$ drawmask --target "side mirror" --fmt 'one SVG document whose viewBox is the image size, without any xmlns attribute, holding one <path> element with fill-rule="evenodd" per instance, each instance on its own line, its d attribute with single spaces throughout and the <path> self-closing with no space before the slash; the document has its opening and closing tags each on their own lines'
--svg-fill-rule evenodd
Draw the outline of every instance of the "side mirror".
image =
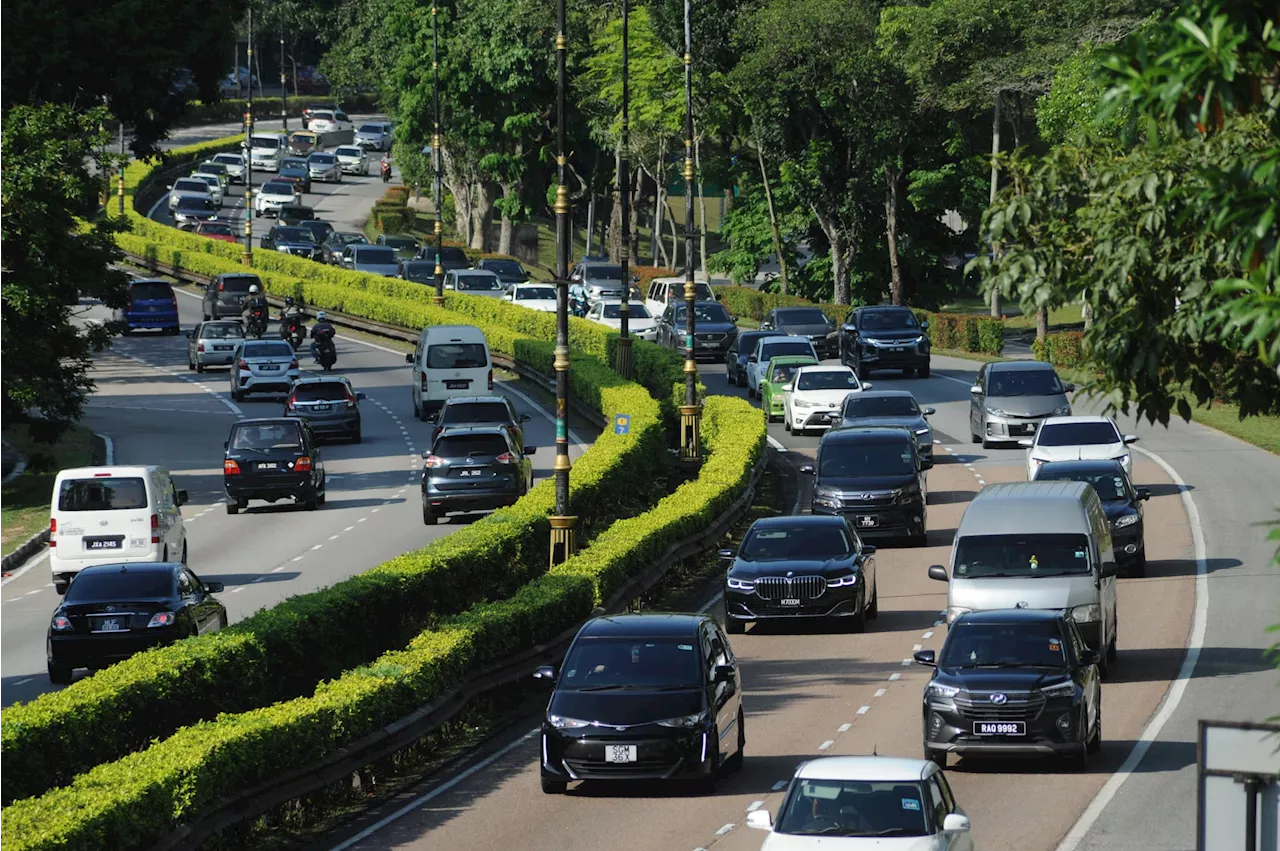
<svg viewBox="0 0 1280 851">
<path fill-rule="evenodd" d="M 803 474 L 809 475 L 813 475 L 815 471 L 813 465 L 802 465 L 798 471 Z"/>
<path fill-rule="evenodd" d="M 759 324 L 760 330 L 772 330 L 773 327 L 771 323 L 763 322 Z"/>
<path fill-rule="evenodd" d="M 942 828 L 943 832 L 968 832 L 971 828 L 970 820 L 967 816 L 957 813 L 949 813 L 944 818 Z"/>
<path fill-rule="evenodd" d="M 193 337 L 194 331 L 194 329 L 185 332 L 185 336 L 189 339 Z"/>
<path fill-rule="evenodd" d="M 229 443 L 228 441 L 224 441 L 224 450 L 229 448 Z"/>
<path fill-rule="evenodd" d="M 739 317 L 735 315 L 731 315 L 730 318 L 732 323 L 737 324 L 738 320 L 739 322 Z"/>
<path fill-rule="evenodd" d="M 933 565 L 928 568 L 927 576 L 931 579 L 944 582 L 949 582 L 949 578 L 945 568 L 941 565 Z"/>
<path fill-rule="evenodd" d="M 1136 488 L 1136 498 L 1140 501 L 1145 501 L 1150 499 L 1151 493 L 1148 488 Z"/>
<path fill-rule="evenodd" d="M 931 459 L 922 457 L 920 463 L 920 470 L 931 470 L 934 466 L 934 461 Z"/>
<path fill-rule="evenodd" d="M 928 320 L 923 320 L 921 323 L 922 330 L 928 330 L 930 324 Z"/>
<path fill-rule="evenodd" d="M 428 458 L 430 455 L 430 450 L 425 450 L 421 453 L 421 457 L 424 459 Z"/>
<path fill-rule="evenodd" d="M 861 552 L 863 556 L 867 556 L 874 555 L 877 551 L 877 546 L 868 544 L 863 544 Z"/>
<path fill-rule="evenodd" d="M 725 548 L 718 551 L 718 558 L 726 560 L 733 560 L 735 557 L 735 552 L 731 549 Z"/>
<path fill-rule="evenodd" d="M 527 414 L 521 414 L 518 418 L 518 423 L 528 423 L 531 419 L 531 415 Z"/>
<path fill-rule="evenodd" d="M 1139 441 L 1139 437 L 1136 435 L 1124 435 L 1123 442 L 1127 445 L 1135 443 Z"/>
<path fill-rule="evenodd" d="M 526 456 L 535 454 L 537 450 L 537 446 L 526 446 L 524 449 L 524 453 Z"/>
<path fill-rule="evenodd" d="M 713 669 L 712 676 L 712 683 L 718 683 L 731 682 L 735 677 L 735 672 L 733 667 L 728 665 L 718 665 Z"/>
<path fill-rule="evenodd" d="M 173 185 L 167 185 L 167 189 L 170 190 L 174 189 L 173 188 Z"/>
<path fill-rule="evenodd" d="M 785 392 L 794 392 L 795 388 L 794 382 L 792 382 L 782 386 L 781 389 Z"/>
<path fill-rule="evenodd" d="M 189 494 L 187 490 L 183 489 L 177 491 L 177 504 L 180 506 L 187 504 L 189 501 Z"/>
<path fill-rule="evenodd" d="M 931 649 L 916 651 L 913 655 L 914 661 L 919 664 L 930 667 L 936 667 L 936 652 Z"/>
<path fill-rule="evenodd" d="M 930 416 L 936 413 L 936 408 L 932 407 L 926 407 L 922 409 L 922 415 L 926 417 Z"/>
<path fill-rule="evenodd" d="M 556 677 L 556 671 L 554 666 L 544 665 L 537 668 L 532 676 L 536 679 L 548 682 L 554 681 Z"/>
<path fill-rule="evenodd" d="M 873 386 L 871 382 L 862 382 L 860 387 L 864 390 L 870 390 Z"/>
<path fill-rule="evenodd" d="M 754 829 L 772 831 L 772 822 L 770 814 L 767 810 L 761 809 L 748 812 L 746 822 L 747 826 Z"/>
<path fill-rule="evenodd" d="M 1063 384 L 1063 389 L 1065 393 L 1069 393 L 1073 392 L 1077 389 L 1075 383 L 1065 382 Z"/>
<path fill-rule="evenodd" d="M 224 591 L 225 585 L 221 582 L 212 581 L 214 582 L 210 582 L 204 583 L 204 588 L 207 593 L 215 593 Z"/>
<path fill-rule="evenodd" d="M 1119 568 L 1118 563 L 1113 560 L 1112 561 L 1104 562 L 1100 570 L 1100 576 L 1104 578 L 1117 577 Z"/>
<path fill-rule="evenodd" d="M 410 364 L 414 364 L 414 353 L 407 353 L 405 356 L 405 362 Z"/>
<path fill-rule="evenodd" d="M 1022 447 L 1029 448 L 1033 446 L 1033 439 L 1029 438 L 1023 438 L 1018 440 L 1018 445 Z"/>
<path fill-rule="evenodd" d="M 981 394 L 982 390 L 980 385 L 975 384 L 970 387 L 970 393 L 976 395 Z"/>
<path fill-rule="evenodd" d="M 1093 665 L 1101 663 L 1101 655 L 1099 651 L 1092 649 L 1086 649 L 1082 651 L 1080 659 L 1081 663 L 1087 665 Z"/>
<path fill-rule="evenodd" d="M 753 354 L 749 356 L 748 361 L 750 363 L 755 363 L 759 362 L 755 354 Z"/>
<path fill-rule="evenodd" d="M 356 400 L 363 400 L 367 399 L 366 393 L 361 392 L 356 392 Z"/>
</svg>

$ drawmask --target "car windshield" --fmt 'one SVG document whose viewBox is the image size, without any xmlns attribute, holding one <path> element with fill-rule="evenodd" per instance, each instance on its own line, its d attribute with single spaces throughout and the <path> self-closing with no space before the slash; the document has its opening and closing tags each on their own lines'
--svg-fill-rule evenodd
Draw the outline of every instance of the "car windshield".
<svg viewBox="0 0 1280 851">
<path fill-rule="evenodd" d="M 348 388 L 344 382 L 336 381 L 326 381 L 322 382 L 309 382 L 296 384 L 293 391 L 294 400 L 302 402 L 319 401 L 344 401 L 347 397 Z"/>
<path fill-rule="evenodd" d="M 243 165 L 243 160 L 239 155 L 231 154 L 220 154 L 213 157 L 216 162 L 228 165 Z"/>
<path fill-rule="evenodd" d="M 201 178 L 185 178 L 174 183 L 174 191 L 183 191 L 201 193 L 207 193 L 209 189 L 209 184 Z"/>
<path fill-rule="evenodd" d="M 506 423 L 511 421 L 511 415 L 507 405 L 501 402 L 466 402 L 446 405 L 440 420 L 440 424 L 479 423 Z"/>
<path fill-rule="evenodd" d="M 784 340 L 782 341 L 761 343 L 760 360 L 765 362 L 775 357 L 791 355 L 813 355 L 813 346 L 806 340 Z"/>
<path fill-rule="evenodd" d="M 1050 369 L 1042 370 L 999 370 L 991 372 L 987 383 L 986 396 L 991 397 L 1040 396 L 1063 394 L 1064 389 L 1056 374 Z"/>
<path fill-rule="evenodd" d="M 279 148 L 280 144 L 278 139 L 271 137 L 253 137 L 252 142 L 252 147 L 271 150 L 275 150 Z"/>
<path fill-rule="evenodd" d="M 498 291 L 504 289 L 500 281 L 495 275 L 464 275 L 456 277 L 456 289 L 460 291 Z"/>
<path fill-rule="evenodd" d="M 281 228 L 275 228 L 276 232 L 274 237 L 277 241 L 315 243 L 315 238 L 312 232 L 306 228 L 298 227 L 285 227 Z"/>
<path fill-rule="evenodd" d="M 394 249 L 416 249 L 417 245 L 417 241 L 413 237 L 399 236 L 383 236 L 383 244 Z"/>
<path fill-rule="evenodd" d="M 1040 468 L 1036 475 L 1036 481 L 1071 481 L 1086 482 L 1092 486 L 1103 501 L 1127 501 L 1131 498 L 1124 476 L 1118 471 L 1056 470 L 1052 468 L 1057 465 L 1050 464 Z"/>
<path fill-rule="evenodd" d="M 496 260 L 490 259 L 484 261 L 484 269 L 500 274 L 519 275 L 527 274 L 519 262 L 507 260 Z"/>
<path fill-rule="evenodd" d="M 819 448 L 818 471 L 820 476 L 840 478 L 849 477 L 875 477 L 907 475 L 915 471 L 914 453 L 910 441 L 905 439 L 898 441 L 836 441 L 826 443 Z"/>
<path fill-rule="evenodd" d="M 237 323 L 206 323 L 201 328 L 198 339 L 228 339 L 241 338 L 245 335 L 242 326 Z"/>
<path fill-rule="evenodd" d="M 861 395 L 846 399 L 842 416 L 849 419 L 888 417 L 914 417 L 920 415 L 920 410 L 914 398 L 909 396 L 870 396 Z"/>
<path fill-rule="evenodd" d="M 437 439 L 432 449 L 432 454 L 442 458 L 469 458 L 487 456 L 497 456 L 510 451 L 505 439 L 500 434 L 465 434 L 451 435 L 446 433 Z"/>
<path fill-rule="evenodd" d="M 1090 572 L 1090 548 L 1087 536 L 1081 534 L 1041 533 L 1013 535 L 969 535 L 958 538 L 954 556 L 954 576 L 966 578 L 1011 577 L 1032 577 L 1086 574 Z"/>
<path fill-rule="evenodd" d="M 401 273 L 405 279 L 420 283 L 434 283 L 434 261 L 404 262 L 401 267 Z"/>
<path fill-rule="evenodd" d="M 449 246 L 442 247 L 440 255 L 442 261 L 449 261 L 467 263 L 465 251 L 461 248 Z M 434 246 L 426 246 L 421 249 L 423 259 L 434 260 L 436 255 Z"/>
<path fill-rule="evenodd" d="M 584 274 L 584 279 L 591 281 L 622 281 L 622 270 L 620 265 L 593 265 L 585 267 Z"/>
<path fill-rule="evenodd" d="M 781 326 L 796 325 L 824 325 L 828 323 L 828 318 L 822 310 L 818 309 L 801 308 L 797 309 L 780 310 L 777 314 L 777 324 Z"/>
<path fill-rule="evenodd" d="M 347 147 L 346 146 L 336 148 L 334 152 L 337 157 L 349 157 L 360 158 L 363 153 L 363 149 L 356 147 Z"/>
<path fill-rule="evenodd" d="M 350 232 L 335 232 L 329 236 L 330 241 L 334 241 L 343 246 L 351 244 L 368 244 L 368 239 L 362 234 Z"/>
<path fill-rule="evenodd" d="M 235 236 L 234 232 L 230 225 L 221 223 L 204 223 L 198 228 L 198 232 L 205 235 L 226 235 Z"/>
<path fill-rule="evenodd" d="M 652 319 L 651 315 L 643 304 L 633 303 L 629 303 L 629 313 L 631 318 L 640 319 Z M 602 306 L 602 314 L 603 318 L 614 319 L 621 319 L 621 309 L 620 304 L 610 303 Z"/>
<path fill-rule="evenodd" d="M 82 479 L 67 479 L 62 482 L 59 490 L 58 509 L 65 512 L 147 509 L 148 501 L 144 479 L 137 477 L 122 477 L 108 476 Z"/>
<path fill-rule="evenodd" d="M 482 343 L 443 343 L 432 345 L 428 348 L 426 365 L 428 369 L 447 369 L 480 368 L 486 367 L 488 363 L 486 348 Z"/>
<path fill-rule="evenodd" d="M 872 331 L 881 330 L 895 330 L 918 329 L 919 325 L 914 314 L 910 310 L 902 309 L 900 310 L 874 310 L 864 311 L 861 317 L 859 325 L 860 329 Z"/>
<path fill-rule="evenodd" d="M 556 294 L 554 287 L 521 287 L 516 290 L 515 296 L 516 300 L 555 300 Z"/>
<path fill-rule="evenodd" d="M 941 667 L 954 668 L 1027 665 L 1066 668 L 1066 651 L 1064 637 L 1058 624 L 1051 621 L 1011 623 L 958 623 L 951 626 L 939 663 Z"/>
<path fill-rule="evenodd" d="M 371 246 L 367 248 L 362 248 L 355 253 L 355 262 L 359 264 L 388 265 L 395 265 L 398 261 L 392 248 Z"/>
<path fill-rule="evenodd" d="M 336 164 L 336 158 L 334 154 L 328 153 L 313 154 L 309 159 L 309 163 L 324 166 L 330 166 Z"/>
<path fill-rule="evenodd" d="M 781 385 L 789 384 L 794 377 L 796 373 L 804 364 L 774 364 L 772 367 L 772 372 L 768 380 L 774 384 Z"/>
<path fill-rule="evenodd" d="M 694 310 L 695 323 L 713 323 L 732 324 L 729 315 L 722 305 L 714 303 L 706 304 L 700 303 L 695 303 Z M 676 323 L 684 324 L 687 306 L 685 303 L 678 303 L 675 313 Z M 809 353 L 808 348 L 802 353 Z M 778 352 L 775 354 L 782 354 L 786 352 Z"/>
<path fill-rule="evenodd" d="M 199 197 L 187 196 L 180 199 L 177 205 L 178 211 L 211 212 L 216 210 L 214 203 L 209 197 Z"/>
<path fill-rule="evenodd" d="M 261 289 L 261 280 L 255 275 L 248 276 L 238 275 L 223 277 L 219 284 L 219 291 L 235 293 L 247 293 L 251 285 L 258 285 Z"/>
<path fill-rule="evenodd" d="M 281 195 L 290 197 L 294 197 L 294 189 L 292 184 L 278 181 L 272 181 L 265 184 L 262 190 L 264 194 L 277 195 Z"/>
<path fill-rule="evenodd" d="M 1057 423 L 1043 425 L 1036 439 L 1036 446 L 1071 446 L 1116 444 L 1122 441 L 1114 425 L 1109 422 L 1096 422 Z"/>
<path fill-rule="evenodd" d="M 688 687 L 697 689 L 702 678 L 699 656 L 693 643 L 696 639 L 692 635 L 686 640 L 666 637 L 644 638 L 584 638 L 574 643 L 564 661 L 558 689 L 586 690 L 601 686 L 628 686 L 638 688 Z"/>
<path fill-rule="evenodd" d="M 174 295 L 170 284 L 162 282 L 143 282 L 130 285 L 129 293 L 131 301 L 154 300 L 171 300 Z"/>
<path fill-rule="evenodd" d="M 292 346 L 288 343 L 283 341 L 265 341 L 259 342 L 255 341 L 246 343 L 243 348 L 242 357 L 247 359 L 256 358 L 281 358 L 288 357 L 292 358 L 293 354 Z"/>
<path fill-rule="evenodd" d="M 299 158 L 290 158 L 281 161 L 280 167 L 282 171 L 287 169 L 297 171 L 295 170 L 305 169 L 307 161 Z"/>
<path fill-rule="evenodd" d="M 300 448 L 302 444 L 298 424 L 291 422 L 255 425 L 245 424 L 234 426 L 229 448 L 236 449 L 277 449 Z"/>
<path fill-rule="evenodd" d="M 860 382 L 851 370 L 843 371 L 820 371 L 806 370 L 800 373 L 797 383 L 797 390 L 856 390 L 860 388 Z"/>
<path fill-rule="evenodd" d="M 130 571 L 126 568 L 122 570 L 98 571 L 86 571 L 75 577 L 67 591 L 65 602 L 70 604 L 105 601 L 117 601 L 122 602 L 170 597 L 174 595 L 174 579 L 171 573 L 154 570 Z"/>
<path fill-rule="evenodd" d="M 847 558 L 852 556 L 856 545 L 842 524 L 832 523 L 818 526 L 808 524 L 784 525 L 770 525 L 750 530 L 738 554 L 741 559 L 752 561 L 780 561 L 801 559 L 820 560 Z"/>
<path fill-rule="evenodd" d="M 895 781 L 873 782 L 855 780 L 801 779 L 794 784 L 779 814 L 776 832 L 791 835 L 841 837 L 901 837 L 930 835 L 923 794 L 919 781 Z"/>
<path fill-rule="evenodd" d="M 365 124 L 360 127 L 358 132 L 365 134 L 381 134 L 385 131 L 382 126 L 377 124 Z"/>
</svg>

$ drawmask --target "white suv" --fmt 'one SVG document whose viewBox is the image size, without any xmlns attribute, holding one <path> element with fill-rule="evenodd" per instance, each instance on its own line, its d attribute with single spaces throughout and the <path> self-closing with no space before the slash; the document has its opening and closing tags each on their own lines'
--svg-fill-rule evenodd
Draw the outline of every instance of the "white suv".
<svg viewBox="0 0 1280 851">
<path fill-rule="evenodd" d="M 294 203 L 297 199 L 295 184 L 277 180 L 271 180 L 264 184 L 254 195 L 253 206 L 255 218 L 265 215 L 278 215 L 280 208 L 285 205 Z"/>
<path fill-rule="evenodd" d="M 298 360 L 291 344 L 285 340 L 247 340 L 237 347 L 230 372 L 230 392 L 233 400 L 239 402 L 248 394 L 254 392 L 287 394 L 295 381 L 301 377 Z"/>
<path fill-rule="evenodd" d="M 353 130 L 353 124 L 347 115 L 341 111 L 322 110 L 310 112 L 307 129 L 318 134 L 332 133 Z"/>
</svg>

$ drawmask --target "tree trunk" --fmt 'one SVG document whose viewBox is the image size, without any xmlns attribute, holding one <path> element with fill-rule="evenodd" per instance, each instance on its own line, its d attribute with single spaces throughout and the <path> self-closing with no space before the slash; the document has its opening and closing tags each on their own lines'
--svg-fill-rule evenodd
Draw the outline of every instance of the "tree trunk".
<svg viewBox="0 0 1280 851">
<path fill-rule="evenodd" d="M 621 157 L 622 150 L 620 141 L 615 147 L 615 174 L 613 185 L 612 199 L 613 203 L 608 225 L 608 233 L 606 239 L 608 255 L 612 263 L 619 263 L 621 258 L 622 239 L 621 226 L 621 193 L 622 177 L 621 170 L 622 166 Z"/>
<path fill-rule="evenodd" d="M 255 68 L 250 69 L 250 74 L 251 78 L 250 82 L 252 86 L 252 79 L 256 76 L 257 81 L 258 97 L 265 98 L 263 87 L 263 80 L 261 68 L 261 52 L 256 50 L 254 60 Z"/>
<path fill-rule="evenodd" d="M 654 265 L 658 265 L 660 256 L 662 265 L 671 268 L 662 239 L 662 233 L 664 222 L 665 198 L 663 177 L 664 173 L 663 161 L 665 152 L 664 146 L 660 146 L 659 153 L 655 169 L 651 176 L 654 182 L 654 202 L 651 238 L 651 254 L 653 258 Z"/>
<path fill-rule="evenodd" d="M 664 206 L 667 219 L 670 225 L 672 243 L 670 259 L 672 264 L 671 268 L 682 269 L 685 267 L 680 262 L 678 236 L 674 210 L 670 206 L 669 199 L 664 199 Z"/>
<path fill-rule="evenodd" d="M 507 212 L 505 204 L 501 217 L 501 226 L 497 251 L 501 254 L 512 254 L 511 247 L 513 235 L 513 221 Z M 518 185 L 512 182 L 506 182 L 501 184 L 502 193 L 504 200 L 509 200 L 518 193 Z"/>
<path fill-rule="evenodd" d="M 1043 341 L 1048 333 L 1048 307 L 1040 307 L 1036 313 L 1036 340 Z"/>
<path fill-rule="evenodd" d="M 998 165 L 997 158 L 1000 148 L 1001 95 L 998 91 L 995 96 L 992 131 L 992 156 L 990 190 L 990 205 L 994 206 L 997 198 L 998 188 Z M 998 288 L 993 287 L 991 292 L 990 315 L 996 318 L 1000 318 L 1000 296 Z M 992 242 L 991 251 L 993 255 L 997 255 L 999 251 L 998 243 Z"/>
<path fill-rule="evenodd" d="M 630 231 L 628 235 L 630 242 L 630 250 L 629 255 L 633 265 L 639 265 L 639 251 L 638 220 L 643 207 L 641 203 L 643 196 L 643 168 L 637 165 L 634 171 L 631 184 L 633 191 L 632 202 L 630 208 L 632 212 L 632 219 Z"/>
<path fill-rule="evenodd" d="M 761 146 L 757 134 L 756 143 L 759 164 L 768 209 L 773 245 L 780 271 L 781 294 L 787 295 L 789 291 L 788 273 L 786 260 L 783 254 L 780 232 L 767 170 Z"/>
<path fill-rule="evenodd" d="M 592 256 L 594 247 L 595 227 L 596 223 L 595 216 L 596 197 L 594 192 L 592 192 L 588 202 L 585 245 L 584 256 Z"/>
<path fill-rule="evenodd" d="M 1093 315 L 1092 306 L 1087 300 L 1082 300 L 1082 315 L 1084 330 L 1087 331 L 1091 328 Z"/>
<path fill-rule="evenodd" d="M 699 254 L 697 266 L 702 275 L 706 276 L 707 238 L 707 208 L 702 177 L 703 173 L 700 164 L 700 140 L 698 135 L 695 131 L 693 148 L 694 152 L 695 167 L 698 177 L 697 184 L 698 202 L 701 224 L 699 236 Z"/>
<path fill-rule="evenodd" d="M 491 248 L 489 225 L 497 196 L 498 187 L 495 183 L 485 180 L 477 180 L 474 187 L 474 203 L 471 211 L 472 219 L 471 237 L 469 244 L 472 249 L 488 252 Z"/>
<path fill-rule="evenodd" d="M 812 207 L 820 226 L 827 237 L 830 247 L 834 297 L 834 304 L 850 305 L 850 278 L 849 273 L 852 247 L 854 242 L 835 220 Z"/>
<path fill-rule="evenodd" d="M 902 273 L 898 249 L 898 218 L 902 172 L 896 164 L 887 163 L 885 167 L 886 188 L 885 195 L 886 233 L 891 278 L 890 283 L 890 291 L 891 303 L 895 305 L 904 305 L 904 290 Z"/>
</svg>

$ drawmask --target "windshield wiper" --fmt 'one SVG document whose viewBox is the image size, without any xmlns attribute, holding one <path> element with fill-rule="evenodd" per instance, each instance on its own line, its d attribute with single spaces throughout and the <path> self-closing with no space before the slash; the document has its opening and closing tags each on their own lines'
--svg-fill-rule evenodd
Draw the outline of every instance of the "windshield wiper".
<svg viewBox="0 0 1280 851">
<path fill-rule="evenodd" d="M 593 692 L 613 690 L 628 690 L 636 687 L 629 684 L 609 684 L 607 685 L 588 686 L 576 690 L 582 692 Z"/>
<path fill-rule="evenodd" d="M 985 662 L 962 666 L 966 668 L 1027 668 L 1060 667 L 1051 665 L 1018 661 L 1002 661 L 998 662 Z"/>
</svg>

